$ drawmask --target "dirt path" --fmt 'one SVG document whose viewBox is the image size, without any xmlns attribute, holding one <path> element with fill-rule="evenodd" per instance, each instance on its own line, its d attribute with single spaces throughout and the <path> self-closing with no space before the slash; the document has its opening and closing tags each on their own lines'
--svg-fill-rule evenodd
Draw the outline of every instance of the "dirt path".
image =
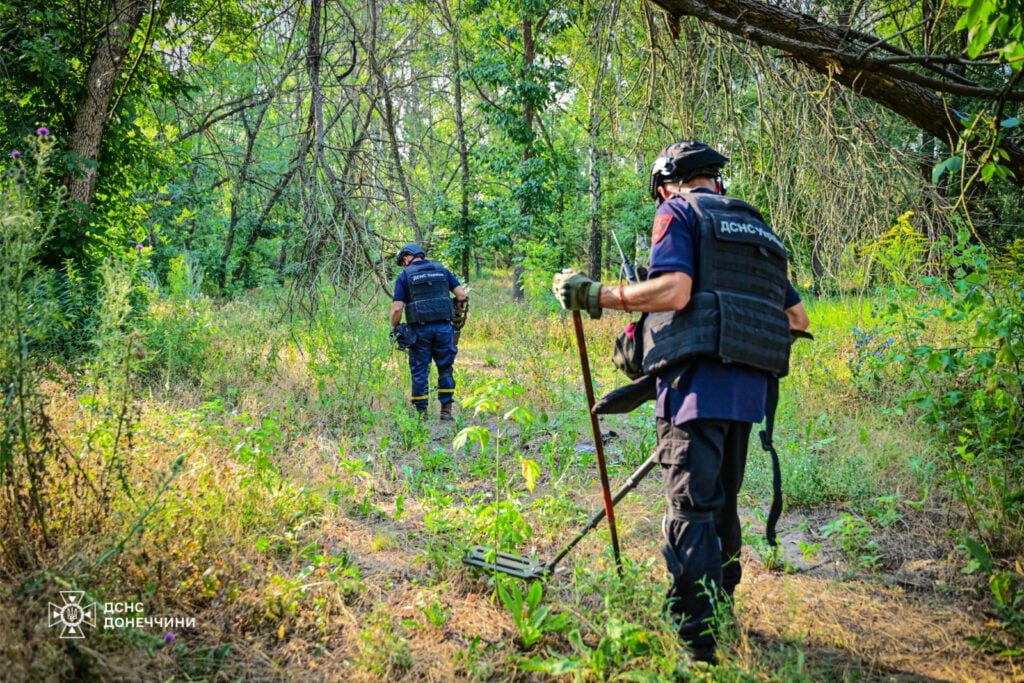
<svg viewBox="0 0 1024 683">
<path fill-rule="evenodd" d="M 909 593 L 900 588 L 858 581 L 839 582 L 806 574 L 788 575 L 769 573 L 756 562 L 747 564 L 747 576 L 738 590 L 739 614 L 747 645 L 764 651 L 799 645 L 808 659 L 824 663 L 835 673 L 835 680 L 996 682 L 1024 680 L 1024 674 L 1019 661 L 986 655 L 969 645 L 965 638 L 981 636 L 993 628 L 990 619 L 971 602 L 957 597 Z"/>
<path fill-rule="evenodd" d="M 905 517 L 899 525 L 874 538 L 884 558 L 875 572 L 856 571 L 836 547 L 807 530 L 819 529 L 823 522 L 841 513 L 823 509 L 810 516 L 789 513 L 780 521 L 780 543 L 792 573 L 771 572 L 745 548 L 744 579 L 737 591 L 744 647 L 766 650 L 798 646 L 809 660 L 827 664 L 837 680 L 987 682 L 1024 681 L 1024 663 L 1021 659 L 990 655 L 971 645 L 969 640 L 998 635 L 998 624 L 983 600 L 972 598 L 971 580 L 955 567 L 952 544 L 936 533 L 939 514 L 924 511 Z M 819 548 L 812 559 L 805 558 L 801 545 L 819 541 Z"/>
</svg>

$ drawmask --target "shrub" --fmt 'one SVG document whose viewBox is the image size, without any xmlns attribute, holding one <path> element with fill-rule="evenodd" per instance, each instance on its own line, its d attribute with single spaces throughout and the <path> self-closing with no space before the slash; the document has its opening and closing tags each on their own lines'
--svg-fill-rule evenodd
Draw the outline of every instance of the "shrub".
<svg viewBox="0 0 1024 683">
<path fill-rule="evenodd" d="M 936 427 L 947 444 L 947 479 L 965 506 L 973 531 L 996 554 L 1014 553 L 1024 542 L 1024 434 L 1021 417 L 1024 406 L 1024 296 L 1017 281 L 1006 282 L 988 267 L 993 258 L 982 247 L 970 244 L 965 231 L 954 244 L 945 244 L 951 278 L 924 277 L 913 295 L 931 303 L 910 305 L 905 295 L 890 310 L 904 319 L 907 350 L 903 378 L 916 387 L 906 395 L 905 401 L 921 411 L 921 420 Z M 942 337 L 943 324 L 961 331 L 956 335 Z"/>
</svg>

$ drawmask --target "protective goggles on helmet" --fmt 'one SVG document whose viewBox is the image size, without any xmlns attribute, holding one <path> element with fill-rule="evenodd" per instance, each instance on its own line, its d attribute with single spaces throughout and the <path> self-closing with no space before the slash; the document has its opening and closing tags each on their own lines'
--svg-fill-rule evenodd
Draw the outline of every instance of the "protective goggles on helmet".
<svg viewBox="0 0 1024 683">
<path fill-rule="evenodd" d="M 652 168 L 652 176 L 659 176 L 663 179 L 668 179 L 672 177 L 676 170 L 676 165 L 674 160 L 669 157 L 662 156 L 657 158 L 654 162 Z"/>
</svg>

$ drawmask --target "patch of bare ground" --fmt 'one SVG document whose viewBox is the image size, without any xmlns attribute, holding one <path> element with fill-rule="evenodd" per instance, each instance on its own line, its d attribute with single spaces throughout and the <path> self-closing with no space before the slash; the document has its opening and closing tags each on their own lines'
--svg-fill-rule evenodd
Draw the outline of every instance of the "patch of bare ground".
<svg viewBox="0 0 1024 683">
<path fill-rule="evenodd" d="M 954 562 L 954 544 L 947 538 L 948 512 L 932 510 L 909 511 L 875 538 L 881 556 L 877 570 L 867 571 L 852 564 L 852 559 L 814 531 L 840 513 L 820 510 L 810 514 L 788 514 L 780 522 L 780 543 L 792 573 L 769 572 L 758 559 L 744 555 L 744 579 L 737 590 L 738 616 L 741 627 L 741 648 L 770 652 L 798 645 L 810 666 L 833 672 L 834 680 L 952 682 L 991 682 L 1024 681 L 1024 662 L 1021 658 L 991 656 L 972 646 L 968 639 L 999 635 L 999 624 L 971 577 L 964 575 Z M 805 557 L 803 548 L 815 541 L 820 547 L 812 557 Z"/>
<path fill-rule="evenodd" d="M 737 591 L 740 620 L 746 643 L 754 643 L 762 652 L 777 649 L 785 643 L 800 645 L 809 663 L 833 672 L 836 680 L 889 681 L 1023 681 L 1024 671 L 1017 660 L 984 655 L 966 643 L 965 637 L 981 635 L 993 627 L 989 620 L 971 601 L 950 597 L 924 596 L 908 593 L 901 588 L 854 580 L 840 582 L 804 574 L 785 575 L 766 572 L 756 562 L 748 566 L 747 578 Z"/>
</svg>

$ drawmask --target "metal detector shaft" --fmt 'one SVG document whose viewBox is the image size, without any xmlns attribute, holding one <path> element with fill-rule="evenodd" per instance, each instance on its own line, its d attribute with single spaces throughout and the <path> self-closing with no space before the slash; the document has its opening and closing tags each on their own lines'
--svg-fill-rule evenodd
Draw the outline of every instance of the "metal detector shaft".
<svg viewBox="0 0 1024 683">
<path fill-rule="evenodd" d="M 605 510 L 601 509 L 592 517 L 584 528 L 559 554 L 544 566 L 545 572 L 553 572 L 558 563 L 593 529 L 599 524 L 606 514 Z M 656 465 L 655 456 L 651 455 L 629 478 L 612 498 L 612 504 L 616 505 L 630 491 L 638 485 Z"/>
<path fill-rule="evenodd" d="M 604 506 L 608 519 L 614 558 L 619 574 L 622 570 L 619 545 L 614 515 L 614 509 L 607 472 L 599 421 L 593 410 L 595 402 L 581 314 L 578 310 L 573 310 L 573 320 L 587 400 L 588 409 L 595 446 L 604 501 Z"/>
</svg>

